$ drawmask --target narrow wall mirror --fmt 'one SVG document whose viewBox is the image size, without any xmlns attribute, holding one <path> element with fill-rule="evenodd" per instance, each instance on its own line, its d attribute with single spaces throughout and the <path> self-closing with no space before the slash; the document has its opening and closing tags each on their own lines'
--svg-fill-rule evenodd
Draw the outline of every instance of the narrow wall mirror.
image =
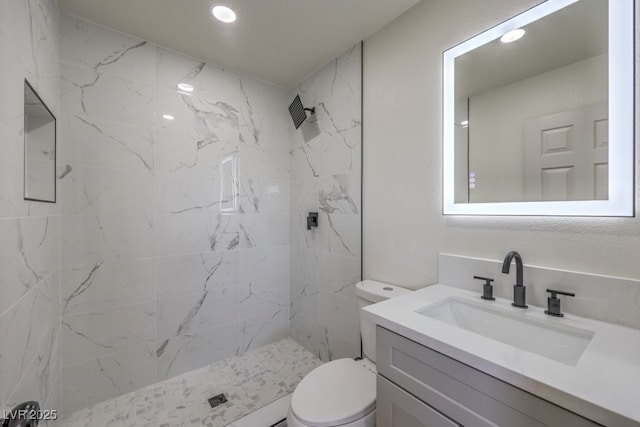
<svg viewBox="0 0 640 427">
<path fill-rule="evenodd" d="M 443 149 L 443 214 L 492 215 L 634 216 L 634 0 L 549 0 L 444 52 Z"/>
<path fill-rule="evenodd" d="M 25 79 L 24 88 L 24 200 L 56 203 L 56 178 L 55 174 L 56 162 L 56 119 L 52 113 L 29 83 Z"/>
</svg>

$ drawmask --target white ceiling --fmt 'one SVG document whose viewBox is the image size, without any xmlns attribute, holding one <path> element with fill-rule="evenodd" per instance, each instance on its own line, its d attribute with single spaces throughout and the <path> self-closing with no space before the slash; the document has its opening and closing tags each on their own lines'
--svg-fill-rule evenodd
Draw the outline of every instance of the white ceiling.
<svg viewBox="0 0 640 427">
<path fill-rule="evenodd" d="M 420 1 L 417 0 L 126 0 L 58 0 L 64 12 L 120 31 L 241 73 L 285 87 L 293 87 L 314 71 L 361 40 L 365 39 Z M 210 10 L 213 4 L 222 4 L 233 8 L 239 17 L 233 24 L 222 24 L 211 16 Z"/>
<path fill-rule="evenodd" d="M 523 38 L 510 44 L 503 44 L 499 40 L 495 40 L 461 56 L 456 59 L 456 97 L 463 98 L 509 84 L 607 52 L 608 48 L 608 2 L 599 0 L 582 0 L 541 19 L 533 22 L 524 27 L 527 32 Z"/>
</svg>

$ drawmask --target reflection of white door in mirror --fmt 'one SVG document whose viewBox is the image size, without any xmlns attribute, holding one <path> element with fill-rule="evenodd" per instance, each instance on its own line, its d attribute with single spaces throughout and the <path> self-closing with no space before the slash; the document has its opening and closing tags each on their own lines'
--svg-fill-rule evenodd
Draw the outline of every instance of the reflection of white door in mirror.
<svg viewBox="0 0 640 427">
<path fill-rule="evenodd" d="M 608 200 L 608 125 L 606 104 L 568 111 L 531 119 L 525 122 L 525 195 L 527 201 L 564 201 L 587 200 Z"/>
</svg>

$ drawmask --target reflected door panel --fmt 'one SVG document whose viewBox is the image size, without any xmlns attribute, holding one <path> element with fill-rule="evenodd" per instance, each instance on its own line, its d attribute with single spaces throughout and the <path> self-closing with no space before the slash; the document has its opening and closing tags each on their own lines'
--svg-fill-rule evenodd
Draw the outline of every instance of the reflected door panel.
<svg viewBox="0 0 640 427">
<path fill-rule="evenodd" d="M 527 120 L 525 124 L 525 196 L 527 201 L 565 201 L 588 200 L 606 200 L 608 196 L 608 124 L 606 103 L 594 106 L 577 109 Z"/>
</svg>

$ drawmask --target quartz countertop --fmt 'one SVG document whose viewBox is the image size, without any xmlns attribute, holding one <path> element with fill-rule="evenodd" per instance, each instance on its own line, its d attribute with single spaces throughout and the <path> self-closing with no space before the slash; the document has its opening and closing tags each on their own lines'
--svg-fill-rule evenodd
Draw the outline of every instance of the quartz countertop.
<svg viewBox="0 0 640 427">
<path fill-rule="evenodd" d="M 530 305 L 527 311 L 510 306 L 512 301 L 500 298 L 490 302 L 481 300 L 478 293 L 446 285 L 438 284 L 363 308 L 365 318 L 383 327 L 555 404 L 603 425 L 613 427 L 640 426 L 640 330 L 594 320 L 565 313 L 565 317 L 557 318 L 545 315 L 543 308 Z M 541 322 L 592 331 L 594 335 L 574 367 L 426 316 L 418 313 L 451 297 L 456 297 L 475 301 Z"/>
</svg>

